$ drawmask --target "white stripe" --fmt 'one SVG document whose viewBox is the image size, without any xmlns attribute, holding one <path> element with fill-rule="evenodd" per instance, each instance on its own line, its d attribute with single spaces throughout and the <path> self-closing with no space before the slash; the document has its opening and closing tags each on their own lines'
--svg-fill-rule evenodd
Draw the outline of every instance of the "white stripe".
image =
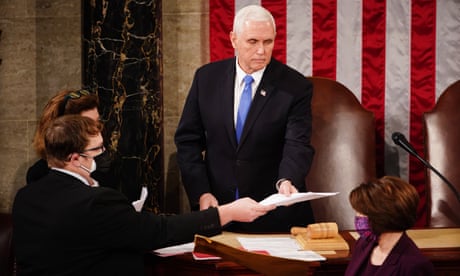
<svg viewBox="0 0 460 276">
<path fill-rule="evenodd" d="M 387 0 L 386 23 L 386 36 L 385 93 L 385 139 L 386 143 L 385 148 L 385 171 L 389 172 L 388 174 L 397 174 L 397 159 L 399 155 L 399 174 L 403 179 L 408 180 L 409 171 L 408 166 L 409 158 L 408 154 L 393 143 L 391 136 L 393 132 L 398 131 L 409 137 L 410 113 L 410 51 L 411 45 L 410 41 L 411 33 L 411 1 Z"/>
<path fill-rule="evenodd" d="M 261 0 L 235 0 L 234 4 L 235 6 L 235 14 L 242 8 L 249 5 L 261 5 Z"/>
<path fill-rule="evenodd" d="M 460 0 L 438 0 L 436 10 L 437 10 L 436 29 L 436 100 L 444 90 L 451 84 L 460 78 Z"/>
<path fill-rule="evenodd" d="M 287 9 L 286 54 L 286 63 L 306 76 L 312 76 L 312 0 L 287 0 Z"/>
<path fill-rule="evenodd" d="M 337 69 L 336 79 L 343 84 L 353 92 L 360 102 L 361 101 L 362 81 L 362 7 L 362 1 L 360 0 L 350 1 L 346 0 L 337 1 Z"/>
</svg>

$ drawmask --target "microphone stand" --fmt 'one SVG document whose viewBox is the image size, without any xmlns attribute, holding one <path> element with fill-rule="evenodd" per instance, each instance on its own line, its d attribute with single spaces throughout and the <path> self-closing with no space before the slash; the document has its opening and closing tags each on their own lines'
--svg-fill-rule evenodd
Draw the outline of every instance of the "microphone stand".
<svg viewBox="0 0 460 276">
<path fill-rule="evenodd" d="M 459 193 L 446 177 L 445 177 L 435 168 L 427 161 L 418 155 L 416 151 L 411 147 L 409 143 L 405 141 L 405 137 L 402 134 L 398 133 L 394 133 L 392 137 L 396 145 L 400 146 L 402 148 L 410 154 L 414 156 L 423 163 L 426 167 L 430 169 L 444 181 L 452 191 L 458 201 L 459 203 L 460 201 L 460 195 Z M 404 143 L 400 143 L 403 139 Z"/>
<path fill-rule="evenodd" d="M 416 153 L 415 157 L 421 161 L 424 165 L 430 169 L 444 181 L 452 191 L 459 202 L 460 202 L 460 195 L 453 185 L 453 184 L 450 183 L 447 178 L 443 175 L 435 168 L 432 165 L 422 158 L 417 154 Z"/>
</svg>

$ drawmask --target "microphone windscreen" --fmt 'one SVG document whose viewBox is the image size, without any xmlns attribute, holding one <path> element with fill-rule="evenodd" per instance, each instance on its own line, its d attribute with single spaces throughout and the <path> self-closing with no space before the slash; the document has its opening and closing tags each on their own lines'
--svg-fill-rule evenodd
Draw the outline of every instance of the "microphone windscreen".
<svg viewBox="0 0 460 276">
<path fill-rule="evenodd" d="M 392 135 L 392 139 L 395 144 L 397 145 L 401 145 L 401 141 L 404 141 L 405 139 L 404 135 L 402 133 L 398 132 L 394 132 Z"/>
</svg>

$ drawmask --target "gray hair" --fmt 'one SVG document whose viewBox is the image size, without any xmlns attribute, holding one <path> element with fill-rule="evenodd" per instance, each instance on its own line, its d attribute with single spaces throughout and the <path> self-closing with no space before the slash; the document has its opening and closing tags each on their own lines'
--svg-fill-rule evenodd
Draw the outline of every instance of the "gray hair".
<svg viewBox="0 0 460 276">
<path fill-rule="evenodd" d="M 233 26 L 233 32 L 237 35 L 241 33 L 244 23 L 249 20 L 252 21 L 269 21 L 273 26 L 273 27 L 276 34 L 276 28 L 275 21 L 271 13 L 266 9 L 261 6 L 257 5 L 248 5 L 239 10 L 236 14 L 234 19 Z"/>
</svg>

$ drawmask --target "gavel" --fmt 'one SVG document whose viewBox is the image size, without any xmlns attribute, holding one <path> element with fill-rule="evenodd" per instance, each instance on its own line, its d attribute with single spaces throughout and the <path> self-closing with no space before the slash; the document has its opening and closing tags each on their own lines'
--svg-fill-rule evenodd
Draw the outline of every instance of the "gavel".
<svg viewBox="0 0 460 276">
<path fill-rule="evenodd" d="M 334 222 L 323 222 L 325 223 L 320 223 L 310 224 L 306 227 L 292 227 L 291 230 L 291 234 L 293 235 L 306 234 L 309 239 L 321 239 L 330 238 L 334 237 L 338 235 L 338 227 L 336 223 Z"/>
</svg>

